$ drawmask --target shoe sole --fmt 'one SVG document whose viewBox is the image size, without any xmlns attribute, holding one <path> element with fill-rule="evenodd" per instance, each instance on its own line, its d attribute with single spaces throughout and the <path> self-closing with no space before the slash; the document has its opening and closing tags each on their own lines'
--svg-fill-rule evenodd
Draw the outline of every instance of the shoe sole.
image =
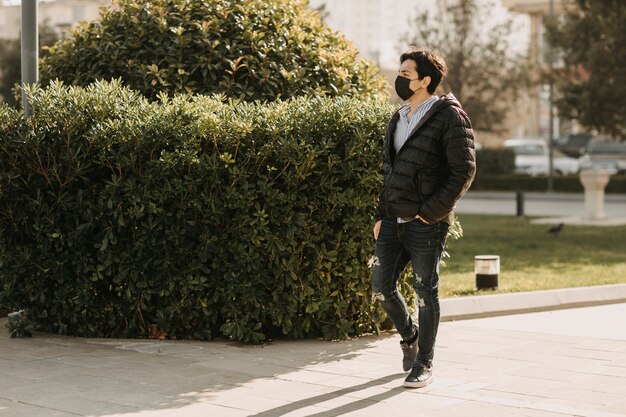
<svg viewBox="0 0 626 417">
<path fill-rule="evenodd" d="M 421 388 L 425 387 L 431 383 L 433 378 L 432 377 L 425 381 L 418 381 L 414 382 L 404 381 L 403 386 L 403 387 L 408 388 Z"/>
</svg>

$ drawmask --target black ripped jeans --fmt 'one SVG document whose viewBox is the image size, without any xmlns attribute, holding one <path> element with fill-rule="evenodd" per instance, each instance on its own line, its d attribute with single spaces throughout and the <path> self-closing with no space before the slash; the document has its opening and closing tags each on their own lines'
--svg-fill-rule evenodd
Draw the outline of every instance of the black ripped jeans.
<svg viewBox="0 0 626 417">
<path fill-rule="evenodd" d="M 382 223 L 376 244 L 375 255 L 371 260 L 373 297 L 380 302 L 384 310 L 393 322 L 403 339 L 409 339 L 413 333 L 414 324 L 403 297 L 397 290 L 397 280 L 408 263 L 412 261 L 413 271 L 413 286 L 417 295 L 419 332 L 418 343 L 419 350 L 417 361 L 430 364 L 434 355 L 434 346 L 440 318 L 440 310 L 438 294 L 439 268 L 449 225 L 443 222 L 428 225 L 416 220 L 406 223 L 397 223 L 397 219 L 384 217 Z"/>
</svg>

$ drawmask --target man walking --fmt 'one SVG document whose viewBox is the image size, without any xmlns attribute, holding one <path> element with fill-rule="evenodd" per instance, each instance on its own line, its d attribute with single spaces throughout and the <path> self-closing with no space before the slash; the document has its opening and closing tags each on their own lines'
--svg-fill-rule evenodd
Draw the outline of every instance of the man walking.
<svg viewBox="0 0 626 417">
<path fill-rule="evenodd" d="M 416 388 L 428 385 L 432 380 L 432 364 L 440 314 L 438 294 L 439 266 L 449 226 L 453 220 L 453 209 L 457 200 L 467 191 L 475 175 L 475 157 L 471 122 L 453 94 L 438 97 L 433 94 L 448 71 L 444 59 L 434 51 L 414 50 L 401 55 L 399 73 L 395 83 L 396 93 L 408 103 L 394 113 L 388 125 L 383 148 L 384 183 L 377 209 L 374 236 L 376 240 L 375 256 L 371 259 L 373 297 L 380 303 L 402 337 L 403 369 L 410 372 L 404 383 L 405 387 Z M 418 322 L 414 322 L 407 309 L 406 303 L 397 289 L 397 280 L 410 260 L 414 269 L 413 286 L 417 294 Z"/>
</svg>

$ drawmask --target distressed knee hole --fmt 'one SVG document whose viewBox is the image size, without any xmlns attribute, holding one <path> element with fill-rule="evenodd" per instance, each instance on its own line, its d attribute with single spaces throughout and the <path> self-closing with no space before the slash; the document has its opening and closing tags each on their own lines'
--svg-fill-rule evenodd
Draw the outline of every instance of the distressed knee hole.
<svg viewBox="0 0 626 417">
<path fill-rule="evenodd" d="M 420 277 L 418 273 L 414 273 L 415 279 L 416 284 L 422 284 L 423 280 L 421 276 Z"/>
<path fill-rule="evenodd" d="M 371 268 L 375 267 L 376 266 L 381 266 L 379 257 L 375 256 L 372 256 L 368 262 L 368 267 Z"/>
<path fill-rule="evenodd" d="M 418 308 L 422 308 L 426 307 L 426 302 L 424 298 L 420 297 L 419 296 L 417 300 Z"/>
<path fill-rule="evenodd" d="M 373 293 L 372 297 L 374 301 L 381 301 L 379 302 L 385 301 L 385 297 L 384 294 L 380 293 Z"/>
</svg>

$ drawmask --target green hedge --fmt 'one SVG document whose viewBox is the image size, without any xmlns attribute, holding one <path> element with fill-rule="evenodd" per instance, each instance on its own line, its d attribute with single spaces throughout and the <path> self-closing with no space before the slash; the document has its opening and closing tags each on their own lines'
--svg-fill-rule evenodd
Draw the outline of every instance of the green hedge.
<svg viewBox="0 0 626 417">
<path fill-rule="evenodd" d="M 492 175 L 499 175 L 512 174 L 515 169 L 515 154 L 511 149 L 505 148 L 484 148 L 476 151 L 477 165 L 477 170 L 476 177 L 482 177 Z"/>
<path fill-rule="evenodd" d="M 486 175 L 482 177 L 472 185 L 472 190 L 489 191 L 534 191 L 541 192 L 547 189 L 548 180 L 546 176 L 533 176 L 513 174 L 509 175 Z M 579 175 L 554 176 L 554 190 L 558 192 L 568 192 L 583 193 L 584 189 L 580 181 Z M 612 175 L 610 179 L 605 191 L 612 194 L 626 193 L 626 175 Z"/>
<path fill-rule="evenodd" d="M 503 148 L 483 148 L 476 152 L 476 162 L 477 169 L 475 178 L 473 184 L 473 189 L 481 189 L 485 177 L 488 185 L 490 182 L 489 178 L 500 175 L 507 175 L 512 174 L 515 168 L 515 156 L 512 150 Z"/>
<path fill-rule="evenodd" d="M 126 337 L 149 336 L 151 328 L 169 336 L 207 339 L 224 336 L 243 341 L 257 342 L 273 336 L 341 338 L 373 330 L 382 317 L 378 306 L 371 304 L 367 261 L 373 251 L 371 217 L 381 182 L 379 173 L 381 140 L 392 109 L 386 103 L 348 98 L 301 98 L 267 104 L 226 102 L 212 97 L 180 97 L 152 102 L 116 82 L 98 82 L 86 88 L 64 86 L 58 83 L 32 93 L 33 116 L 25 123 L 13 109 L 0 106 L 0 306 L 13 309 L 27 308 L 31 319 L 44 331 L 92 337 Z"/>
<path fill-rule="evenodd" d="M 285 99 L 295 96 L 308 95 L 371 97 L 382 95 L 387 84 L 374 64 L 359 57 L 359 51 L 340 34 L 331 30 L 320 18 L 319 14 L 308 7 L 308 2 L 296 0 L 154 0 L 116 0 L 116 7 L 102 8 L 99 19 L 83 23 L 71 32 L 68 37 L 49 49 L 49 55 L 41 60 L 41 80 L 44 85 L 56 78 L 69 84 L 85 86 L 99 79 L 122 78 L 126 85 L 155 100 L 160 92 L 175 93 L 223 94 L 229 97 L 251 101 Z"/>
</svg>

